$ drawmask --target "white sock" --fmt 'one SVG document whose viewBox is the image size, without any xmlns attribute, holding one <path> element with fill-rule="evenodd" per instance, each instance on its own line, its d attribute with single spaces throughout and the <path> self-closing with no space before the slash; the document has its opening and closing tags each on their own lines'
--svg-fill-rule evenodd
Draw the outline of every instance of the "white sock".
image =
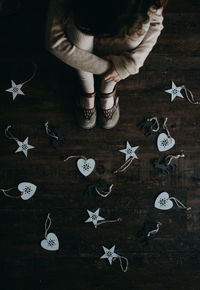
<svg viewBox="0 0 200 290">
<path fill-rule="evenodd" d="M 94 85 L 94 78 L 92 73 L 87 72 L 78 70 L 78 74 L 80 78 L 83 90 L 86 93 L 94 93 L 95 90 Z M 86 98 L 88 97 L 83 97 L 80 99 L 80 103 L 83 108 L 88 109 L 92 109 L 94 106 L 95 99 L 94 97 Z"/>
<path fill-rule="evenodd" d="M 106 94 L 111 93 L 113 90 L 116 84 L 117 83 L 113 81 L 109 82 L 106 82 L 106 81 L 102 79 L 101 84 L 101 85 L 100 89 L 101 93 Z M 112 97 L 108 97 L 110 98 L 100 98 L 100 102 L 103 109 L 109 109 L 113 107 L 114 103 L 114 98 Z"/>
<path fill-rule="evenodd" d="M 88 109 L 92 109 L 94 107 L 95 97 L 88 97 L 90 98 L 86 97 L 81 97 L 80 102 L 80 104 L 83 108 Z"/>
</svg>

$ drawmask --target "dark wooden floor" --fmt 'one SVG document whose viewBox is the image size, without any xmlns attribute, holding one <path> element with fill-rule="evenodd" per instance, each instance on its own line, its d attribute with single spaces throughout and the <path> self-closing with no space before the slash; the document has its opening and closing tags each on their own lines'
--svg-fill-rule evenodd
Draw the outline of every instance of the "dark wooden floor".
<svg viewBox="0 0 200 290">
<path fill-rule="evenodd" d="M 109 290 L 113 289 L 126 290 L 173 290 L 200 290 L 200 231 L 200 108 L 189 104 L 186 100 L 177 99 L 171 104 L 170 97 L 163 91 L 169 87 L 173 79 L 178 86 L 184 84 L 197 95 L 199 94 L 200 39 L 199 34 L 200 5 L 198 0 L 183 0 L 171 1 L 165 12 L 164 29 L 158 43 L 138 75 L 130 77 L 119 84 L 119 91 L 121 110 L 121 118 L 117 127 L 110 131 L 105 131 L 98 127 L 90 131 L 79 129 L 75 123 L 71 107 L 76 90 L 77 78 L 73 69 L 68 68 L 44 50 L 44 26 L 47 1 L 29 1 L 21 0 L 21 7 L 13 14 L 1 14 L 0 25 L 0 48 L 1 95 L 0 118 L 0 149 L 1 155 L 0 188 L 12 187 L 23 181 L 28 181 L 37 185 L 38 189 L 34 197 L 28 201 L 10 199 L 0 194 L 0 285 L 1 289 L 29 290 L 33 289 L 54 290 L 78 289 L 83 290 Z M 176 140 L 176 144 L 169 154 L 175 154 L 183 150 L 187 158 L 179 160 L 177 169 L 172 175 L 162 176 L 152 166 L 152 159 L 168 154 L 158 152 L 156 148 L 156 136 L 146 138 L 135 124 L 152 115 L 169 118 L 168 124 L 171 134 Z M 98 166 L 102 165 L 106 169 L 104 174 L 95 173 L 84 179 L 76 170 L 74 161 L 62 162 L 63 158 L 72 154 L 79 154 L 94 158 Z M 163 190 L 171 193 L 193 209 L 189 212 L 175 208 L 165 213 L 153 207 L 154 198 Z M 125 146 L 126 139 L 134 146 L 139 145 L 138 158 L 125 174 L 114 176 L 112 171 L 122 164 L 124 156 L 117 151 Z M 50 211 L 53 223 L 51 229 L 59 238 L 61 249 L 57 252 L 46 252 L 40 246 L 40 242 L 44 237 L 44 220 Z M 149 219 L 158 220 L 164 224 L 151 245 L 143 246 L 135 235 L 142 227 L 144 222 Z M 47 119 L 51 125 L 60 126 L 69 140 L 58 152 L 50 146 L 49 139 L 45 134 L 43 124 Z M 128 258 L 130 266 L 127 273 L 122 273 L 117 260 L 111 267 L 107 261 L 98 259 L 103 254 L 101 246 L 110 247 L 116 243 L 116 252 Z M 105 199 L 83 193 L 86 187 L 96 181 L 101 177 L 114 184 L 112 195 Z M 37 148 L 30 150 L 28 160 L 21 153 L 15 154 L 16 143 L 5 138 L 4 129 L 9 123 L 13 126 L 13 132 L 22 141 L 29 135 L 30 144 Z M 95 230 L 92 225 L 83 223 L 87 216 L 86 209 L 95 210 L 101 207 L 101 215 L 107 218 L 122 217 L 123 223 L 103 225 Z M 25 96 L 18 96 L 14 102 L 9 94 L 3 91 L 10 87 L 11 78 L 18 84 L 28 77 L 32 69 L 32 62 L 38 63 L 38 72 L 34 80 L 23 88 Z"/>
</svg>

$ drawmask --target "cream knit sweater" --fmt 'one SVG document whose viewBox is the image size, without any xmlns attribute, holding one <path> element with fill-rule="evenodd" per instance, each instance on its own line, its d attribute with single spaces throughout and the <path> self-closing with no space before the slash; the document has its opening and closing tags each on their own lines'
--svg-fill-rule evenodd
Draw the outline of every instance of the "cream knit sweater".
<svg viewBox="0 0 200 290">
<path fill-rule="evenodd" d="M 127 36 L 124 39 L 116 37 L 108 38 L 94 38 L 94 48 L 93 53 L 87 51 L 79 48 L 78 46 L 71 42 L 66 33 L 66 25 L 73 25 L 73 17 L 69 10 L 69 17 L 64 20 L 64 14 L 63 1 L 67 0 L 50 0 L 50 3 L 47 17 L 46 34 L 46 45 L 48 50 L 65 63 L 77 69 L 99 75 L 103 74 L 110 68 L 110 62 L 100 57 L 106 54 L 110 54 L 111 58 L 116 70 L 122 79 L 124 79 L 139 72 L 139 68 L 143 65 L 145 60 L 156 43 L 163 27 L 162 23 L 163 21 L 162 8 L 157 10 L 150 9 L 148 13 L 149 15 L 149 19 L 147 23 L 143 24 L 142 29 L 143 33 L 139 35 L 137 33 L 133 33 L 133 35 Z M 80 33 L 78 37 L 82 37 L 76 42 L 87 40 L 88 34 Z M 100 47 L 105 47 L 104 51 L 97 51 L 100 43 Z"/>
</svg>

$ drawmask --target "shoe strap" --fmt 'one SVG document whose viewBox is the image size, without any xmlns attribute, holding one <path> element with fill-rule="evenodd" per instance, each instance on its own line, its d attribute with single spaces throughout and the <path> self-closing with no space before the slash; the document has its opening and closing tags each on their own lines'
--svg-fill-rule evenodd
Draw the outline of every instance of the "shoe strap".
<svg viewBox="0 0 200 290">
<path fill-rule="evenodd" d="M 81 106 L 79 101 L 77 99 L 76 104 L 76 106 L 80 114 L 82 114 L 82 117 L 83 115 L 85 119 L 89 120 L 96 111 L 96 107 L 95 106 L 91 109 L 87 109 Z"/>
<path fill-rule="evenodd" d="M 90 93 L 85 93 L 85 91 L 82 95 L 83 98 L 94 98 L 96 96 L 96 92 Z"/>
<path fill-rule="evenodd" d="M 116 84 L 112 92 L 110 93 L 105 94 L 103 93 L 100 94 L 100 98 L 104 98 L 107 99 L 105 98 L 115 97 L 116 95 L 117 88 L 117 84 Z"/>
</svg>

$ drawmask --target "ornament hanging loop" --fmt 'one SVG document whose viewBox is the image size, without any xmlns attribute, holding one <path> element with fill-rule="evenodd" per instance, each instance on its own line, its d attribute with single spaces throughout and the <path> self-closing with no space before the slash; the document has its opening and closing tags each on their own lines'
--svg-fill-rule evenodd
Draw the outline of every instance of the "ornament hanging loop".
<svg viewBox="0 0 200 290">
<path fill-rule="evenodd" d="M 163 127 L 166 131 L 169 138 L 170 144 L 172 142 L 172 138 L 170 133 L 166 124 L 168 119 L 167 116 L 164 121 Z"/>
<path fill-rule="evenodd" d="M 118 218 L 114 220 L 104 220 L 97 223 L 95 227 L 97 228 L 98 226 L 102 224 L 109 223 L 121 222 L 123 220 L 120 218 Z"/>
<path fill-rule="evenodd" d="M 134 157 L 130 157 L 123 165 L 122 163 L 122 166 L 118 168 L 118 169 L 114 171 L 114 174 L 121 173 L 125 171 L 131 164 L 132 162 L 135 158 Z"/>
<path fill-rule="evenodd" d="M 9 139 L 16 140 L 14 141 L 19 141 L 18 138 L 15 137 L 12 133 L 8 131 L 12 126 L 10 125 L 8 125 L 5 130 L 5 136 Z"/>
<path fill-rule="evenodd" d="M 45 130 L 47 135 L 51 137 L 56 139 L 57 140 L 58 140 L 58 136 L 54 135 L 56 134 L 50 130 L 48 124 L 48 120 L 46 123 L 45 121 L 44 127 L 45 125 Z"/>
<path fill-rule="evenodd" d="M 190 91 L 192 90 L 187 89 L 183 84 L 182 88 L 184 89 L 185 93 L 187 99 L 191 104 L 198 105 L 200 104 L 200 102 L 194 100 L 194 96 L 192 92 Z M 189 95 L 188 93 L 189 91 Z"/>
<path fill-rule="evenodd" d="M 154 236 L 157 232 L 158 233 L 159 230 L 161 225 L 163 224 L 159 222 L 157 222 L 157 224 L 156 229 L 153 230 L 148 232 L 147 237 L 151 237 L 149 236 L 153 234 Z"/>
<path fill-rule="evenodd" d="M 45 223 L 45 239 L 47 239 L 47 234 L 49 229 L 50 229 L 52 222 L 51 223 L 50 213 L 48 213 Z"/>
<path fill-rule="evenodd" d="M 37 67 L 38 68 L 36 63 L 33 63 L 34 69 L 32 74 L 30 78 L 25 81 L 21 84 L 22 86 L 29 82 L 35 77 L 37 71 Z"/>
<path fill-rule="evenodd" d="M 158 132 L 160 128 L 160 127 L 157 117 L 151 117 L 153 118 L 149 118 L 146 120 L 151 122 L 154 121 L 155 122 L 152 126 L 152 131 L 154 132 Z M 158 127 L 155 129 L 153 129 L 154 124 L 155 125 Z"/>
<path fill-rule="evenodd" d="M 4 189 L 0 189 L 0 192 L 1 190 L 6 197 L 18 199 L 19 198 L 23 195 L 22 194 L 21 192 L 20 195 L 16 196 L 11 195 L 6 192 L 9 191 L 10 191 L 14 189 L 17 189 L 17 187 L 12 187 L 14 188 Z"/>
<path fill-rule="evenodd" d="M 115 184 L 111 184 L 108 191 L 106 192 L 107 191 L 102 191 L 100 192 L 97 188 L 96 186 L 95 189 L 98 195 L 100 195 L 100 196 L 105 198 L 106 197 L 110 195 L 112 191 L 112 189 L 114 185 Z"/>
<path fill-rule="evenodd" d="M 179 154 L 175 156 L 173 155 L 169 155 L 165 158 L 166 160 L 169 159 L 168 163 L 166 164 L 169 165 L 170 165 L 173 160 L 176 160 L 180 158 L 184 158 L 185 156 L 183 153 L 181 154 Z"/>
<path fill-rule="evenodd" d="M 70 156 L 64 159 L 63 161 L 65 162 L 73 158 L 82 158 L 82 159 L 86 160 L 88 159 L 84 156 L 75 155 L 73 156 L 74 155 Z"/>
<path fill-rule="evenodd" d="M 118 255 L 118 257 L 114 258 L 113 259 L 114 262 L 116 259 L 119 259 L 120 263 L 121 270 L 124 272 L 127 272 L 128 268 L 128 259 L 126 257 Z M 123 266 L 123 264 L 122 260 L 125 260 L 125 266 Z"/>
<path fill-rule="evenodd" d="M 174 197 L 170 197 L 169 200 L 173 200 L 179 208 L 180 208 L 188 210 L 186 211 L 191 210 L 191 207 L 187 207 L 181 202 L 176 198 Z"/>
</svg>

